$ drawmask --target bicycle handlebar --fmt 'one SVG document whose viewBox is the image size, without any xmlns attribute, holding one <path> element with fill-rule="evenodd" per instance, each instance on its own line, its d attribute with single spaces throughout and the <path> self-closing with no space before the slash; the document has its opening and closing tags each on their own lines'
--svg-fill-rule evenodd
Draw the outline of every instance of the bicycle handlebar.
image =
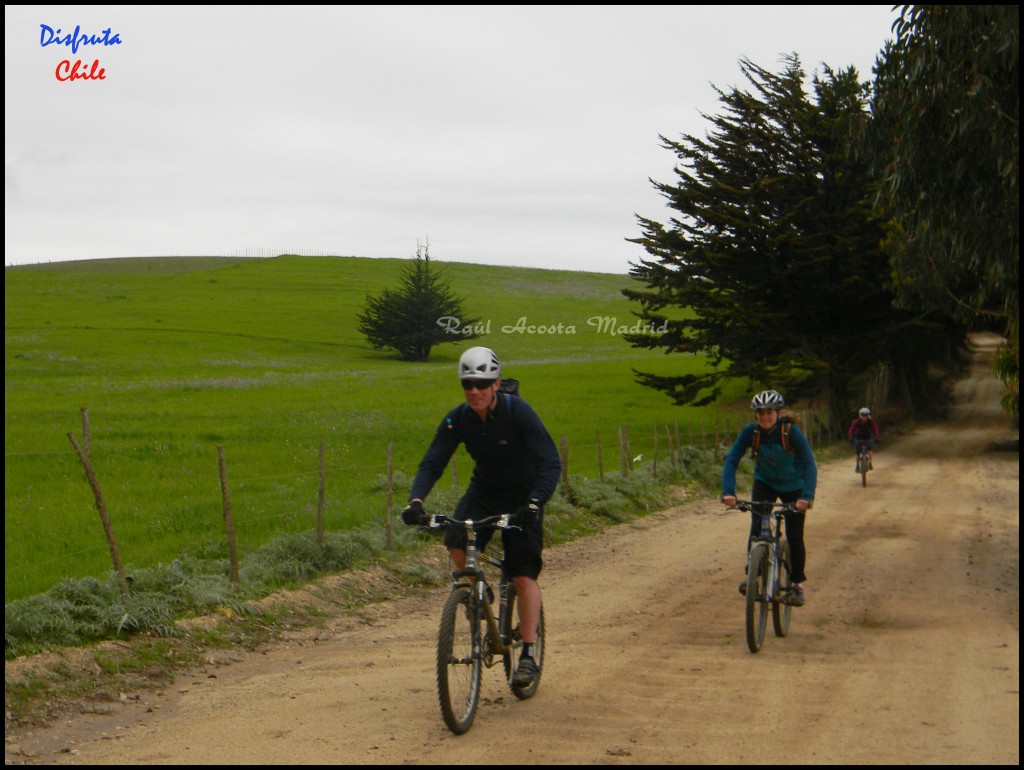
<svg viewBox="0 0 1024 770">
<path fill-rule="evenodd" d="M 459 520 L 445 514 L 430 514 L 424 526 L 433 529 L 441 528 L 451 525 L 476 530 L 484 527 L 493 526 L 504 529 L 519 527 L 513 522 L 514 514 L 506 513 L 486 517 L 481 519 L 471 519 Z"/>
<path fill-rule="evenodd" d="M 755 505 L 762 508 L 767 507 L 770 509 L 779 509 L 779 513 L 785 513 L 789 512 L 796 513 L 800 513 L 794 503 L 774 502 L 775 503 L 761 502 L 757 502 L 737 499 L 736 504 L 730 509 L 752 512 Z"/>
</svg>

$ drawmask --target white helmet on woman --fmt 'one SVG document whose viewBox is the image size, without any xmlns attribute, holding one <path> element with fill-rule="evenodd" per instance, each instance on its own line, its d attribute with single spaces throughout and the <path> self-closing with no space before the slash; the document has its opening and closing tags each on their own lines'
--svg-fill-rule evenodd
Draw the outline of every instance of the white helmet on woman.
<svg viewBox="0 0 1024 770">
<path fill-rule="evenodd" d="M 460 358 L 458 369 L 460 379 L 497 380 L 501 375 L 501 365 L 494 352 L 490 348 L 478 346 L 466 350 Z"/>
<path fill-rule="evenodd" d="M 752 399 L 751 406 L 752 410 L 766 409 L 779 410 L 786 406 L 783 398 L 776 390 L 765 390 L 758 394 Z"/>
<path fill-rule="evenodd" d="M 869 408 L 865 407 L 864 407 L 859 410 L 859 415 L 862 416 L 870 416 L 871 412 Z"/>
</svg>

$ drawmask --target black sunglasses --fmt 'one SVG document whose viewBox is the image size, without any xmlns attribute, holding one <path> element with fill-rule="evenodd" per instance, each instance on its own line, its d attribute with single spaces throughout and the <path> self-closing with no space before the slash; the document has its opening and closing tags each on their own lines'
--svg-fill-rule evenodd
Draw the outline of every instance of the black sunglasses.
<svg viewBox="0 0 1024 770">
<path fill-rule="evenodd" d="M 484 391 L 494 384 L 494 381 L 487 381 L 464 379 L 460 381 L 462 386 L 465 391 L 469 391 L 475 388 L 476 390 Z"/>
<path fill-rule="evenodd" d="M 756 414 L 768 414 L 776 411 L 778 410 L 767 408 L 756 409 Z"/>
</svg>

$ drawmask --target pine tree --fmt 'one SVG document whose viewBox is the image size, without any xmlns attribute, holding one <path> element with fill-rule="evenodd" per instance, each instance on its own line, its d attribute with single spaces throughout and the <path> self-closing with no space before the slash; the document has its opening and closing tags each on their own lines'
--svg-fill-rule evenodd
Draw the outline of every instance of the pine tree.
<svg viewBox="0 0 1024 770">
<path fill-rule="evenodd" d="M 386 289 L 377 297 L 368 297 L 363 310 L 358 316 L 359 330 L 375 349 L 394 349 L 403 361 L 427 361 L 434 345 L 471 339 L 479 335 L 471 331 L 480 319 L 466 317 L 462 300 L 453 293 L 448 283 L 430 261 L 428 244 L 424 246 L 417 244 L 416 257 L 403 269 L 399 289 Z M 452 335 L 439 320 L 451 317 L 459 318 L 461 333 Z"/>
<path fill-rule="evenodd" d="M 891 298 L 886 291 L 887 261 L 880 248 L 882 229 L 872 213 L 872 182 L 867 163 L 851 152 L 850 137 L 864 133 L 870 92 L 853 68 L 838 72 L 827 68 L 813 80 L 813 101 L 804 91 L 805 75 L 794 53 L 777 75 L 743 59 L 739 67 L 753 91 L 715 89 L 723 108 L 704 140 L 687 134 L 679 141 L 661 140 L 678 157 L 676 184 L 652 182 L 676 212 L 668 225 L 638 216 L 645 233 L 634 240 L 652 256 L 634 263 L 630 274 L 646 288 L 624 290 L 623 294 L 641 304 L 640 318 L 663 333 L 631 335 L 631 345 L 677 353 L 707 354 L 712 370 L 705 374 L 666 376 L 637 372 L 639 382 L 668 393 L 677 404 L 704 405 L 720 396 L 725 379 L 747 378 L 755 389 L 773 386 L 793 398 L 824 395 L 833 409 L 834 426 L 845 421 L 854 377 L 888 355 L 886 337 L 901 320 L 890 317 Z"/>
</svg>

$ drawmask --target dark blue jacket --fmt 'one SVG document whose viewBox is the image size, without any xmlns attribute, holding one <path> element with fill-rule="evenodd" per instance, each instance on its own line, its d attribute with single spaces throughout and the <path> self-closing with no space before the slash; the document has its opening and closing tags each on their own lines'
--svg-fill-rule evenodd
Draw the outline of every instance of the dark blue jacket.
<svg viewBox="0 0 1024 770">
<path fill-rule="evenodd" d="M 742 429 L 725 460 L 722 476 L 722 496 L 736 496 L 736 471 L 740 461 L 752 444 L 755 430 L 761 432 L 757 457 L 755 463 L 754 479 L 766 484 L 778 492 L 801 491 L 800 498 L 813 502 L 816 488 L 816 465 L 811 447 L 797 424 L 791 424 L 788 434 L 788 441 L 795 454 L 787 451 L 782 442 L 782 422 L 788 418 L 781 418 L 770 431 L 764 431 L 755 423 L 750 423 Z"/>
<path fill-rule="evenodd" d="M 543 505 L 555 492 L 561 473 L 560 459 L 555 443 L 533 408 L 521 398 L 499 393 L 495 407 L 483 421 L 465 404 L 455 407 L 444 418 L 420 464 L 411 488 L 410 499 L 424 499 L 442 474 L 459 444 L 463 443 L 475 463 L 471 484 L 482 491 L 504 498 L 532 499 Z"/>
</svg>

